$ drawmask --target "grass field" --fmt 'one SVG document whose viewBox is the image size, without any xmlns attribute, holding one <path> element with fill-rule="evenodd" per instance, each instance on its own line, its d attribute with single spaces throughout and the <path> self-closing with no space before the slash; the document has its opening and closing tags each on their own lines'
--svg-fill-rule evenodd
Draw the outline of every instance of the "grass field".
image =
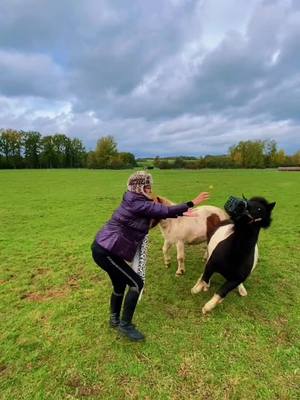
<svg viewBox="0 0 300 400">
<path fill-rule="evenodd" d="M 200 309 L 223 279 L 215 275 L 209 293 L 192 296 L 190 290 L 203 269 L 202 250 L 196 246 L 187 248 L 187 271 L 184 277 L 175 277 L 176 261 L 168 271 L 163 265 L 161 247 L 163 242 L 158 227 L 151 232 L 146 287 L 143 298 L 136 313 L 136 322 L 148 339 L 143 343 L 129 343 L 108 328 L 108 300 L 111 288 L 107 277 L 93 262 L 90 252 L 90 245 L 97 230 L 110 216 L 119 203 L 130 171 L 56 170 L 0 171 L 0 263 L 1 267 L 0 284 L 1 298 L 0 399 L 14 399 L 75 399 L 208 399 L 254 399 L 299 399 L 300 387 L 300 295 L 300 174 L 262 170 L 153 171 L 155 191 L 177 202 L 189 200 L 199 192 L 213 185 L 210 204 L 222 206 L 229 195 L 262 195 L 277 203 L 273 213 L 273 225 L 260 236 L 260 257 L 258 267 L 246 283 L 248 297 L 240 298 L 235 291 L 209 316 L 202 316 Z"/>
</svg>

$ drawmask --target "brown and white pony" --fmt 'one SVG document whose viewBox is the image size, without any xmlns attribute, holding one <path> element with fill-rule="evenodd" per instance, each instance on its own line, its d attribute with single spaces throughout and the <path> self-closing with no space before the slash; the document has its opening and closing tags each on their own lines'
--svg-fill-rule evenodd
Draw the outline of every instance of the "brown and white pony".
<svg viewBox="0 0 300 400">
<path fill-rule="evenodd" d="M 166 268 L 170 267 L 171 261 L 170 250 L 173 245 L 176 245 L 177 251 L 177 262 L 178 264 L 176 274 L 178 276 L 185 273 L 185 256 L 184 245 L 187 244 L 191 245 L 203 243 L 208 241 L 220 223 L 220 222 L 229 218 L 228 214 L 223 210 L 214 206 L 205 205 L 194 208 L 193 211 L 197 216 L 189 217 L 185 216 L 174 218 L 168 218 L 159 221 L 159 226 L 164 239 L 163 251 L 164 261 Z M 163 197 L 154 195 L 153 197 L 154 201 L 170 206 L 176 204 Z"/>
</svg>

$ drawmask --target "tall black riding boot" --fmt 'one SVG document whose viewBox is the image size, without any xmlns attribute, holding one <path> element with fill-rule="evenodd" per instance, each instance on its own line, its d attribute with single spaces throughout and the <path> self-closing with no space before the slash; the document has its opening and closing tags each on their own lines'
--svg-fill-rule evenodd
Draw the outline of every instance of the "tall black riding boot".
<svg viewBox="0 0 300 400">
<path fill-rule="evenodd" d="M 110 303 L 110 312 L 111 312 L 110 316 L 109 325 L 113 328 L 115 328 L 119 326 L 120 320 L 120 312 L 123 300 L 124 295 L 122 294 L 116 294 L 113 292 L 111 296 Z"/>
<path fill-rule="evenodd" d="M 133 315 L 134 313 L 139 296 L 139 292 L 133 288 L 129 288 L 125 298 L 123 309 L 122 318 L 120 321 L 119 330 L 122 334 L 126 336 L 131 340 L 136 341 L 140 341 L 145 339 L 144 335 L 136 329 L 132 322 Z"/>
</svg>

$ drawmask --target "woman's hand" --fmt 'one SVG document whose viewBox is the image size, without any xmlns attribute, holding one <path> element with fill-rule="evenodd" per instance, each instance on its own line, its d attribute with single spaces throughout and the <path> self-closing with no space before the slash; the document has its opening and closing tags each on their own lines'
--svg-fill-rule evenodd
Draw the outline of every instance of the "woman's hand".
<svg viewBox="0 0 300 400">
<path fill-rule="evenodd" d="M 185 212 L 184 211 L 183 216 L 190 217 L 198 217 L 199 215 L 194 209 L 190 208 L 191 209 L 187 209 L 189 210 Z"/>
<path fill-rule="evenodd" d="M 209 193 L 207 192 L 203 192 L 201 193 L 194 199 L 192 201 L 194 204 L 194 206 L 197 206 L 204 201 L 209 199 Z"/>
</svg>

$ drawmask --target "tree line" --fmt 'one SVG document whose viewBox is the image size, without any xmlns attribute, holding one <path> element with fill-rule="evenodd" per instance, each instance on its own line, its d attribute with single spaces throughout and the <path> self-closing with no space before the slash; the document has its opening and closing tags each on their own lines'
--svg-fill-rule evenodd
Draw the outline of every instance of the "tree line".
<svg viewBox="0 0 300 400">
<path fill-rule="evenodd" d="M 300 150 L 291 155 L 287 155 L 282 149 L 278 149 L 276 140 L 269 140 L 241 141 L 228 149 L 228 154 L 222 155 L 207 155 L 202 157 L 186 156 L 163 158 L 158 156 L 150 160 L 140 159 L 136 160 L 134 154 L 127 152 L 119 152 L 114 136 L 103 136 L 97 142 L 95 150 L 87 152 L 81 141 L 76 138 L 69 138 L 64 134 L 58 134 L 43 136 L 37 131 L 19 131 L 11 129 L 0 129 L 0 168 L 78 168 L 78 167 L 115 169 L 130 168 L 138 166 L 156 167 L 161 169 L 176 168 L 196 169 L 207 168 L 274 168 L 280 166 L 300 166 Z"/>
<path fill-rule="evenodd" d="M 11 129 L 0 130 L 0 168 L 73 168 L 84 167 L 86 163 L 86 152 L 82 142 L 76 138 L 69 139 L 65 134 L 58 134 L 43 136 L 38 132 L 34 131 L 19 131 Z"/>
<path fill-rule="evenodd" d="M 275 168 L 281 166 L 300 166 L 300 149 L 292 155 L 288 155 L 281 149 L 277 149 L 277 144 L 275 140 L 258 140 L 252 141 L 248 141 L 241 141 L 237 144 L 232 146 L 228 149 L 228 154 L 224 155 L 207 155 L 199 158 L 191 157 L 187 161 L 187 157 L 163 158 L 158 156 L 153 159 L 153 166 L 160 169 L 179 168 L 195 169 L 208 168 Z"/>
<path fill-rule="evenodd" d="M 63 134 L 58 134 L 43 136 L 38 132 L 34 131 L 21 131 L 10 129 L 0 129 L 0 169 L 39 168 L 77 168 L 81 167 L 94 168 L 108 168 L 112 169 L 131 168 L 137 166 L 134 154 L 126 152 L 118 152 L 117 144 L 112 136 L 105 136 L 98 140 L 95 151 L 87 152 L 81 140 L 74 138 L 70 138 Z"/>
</svg>

